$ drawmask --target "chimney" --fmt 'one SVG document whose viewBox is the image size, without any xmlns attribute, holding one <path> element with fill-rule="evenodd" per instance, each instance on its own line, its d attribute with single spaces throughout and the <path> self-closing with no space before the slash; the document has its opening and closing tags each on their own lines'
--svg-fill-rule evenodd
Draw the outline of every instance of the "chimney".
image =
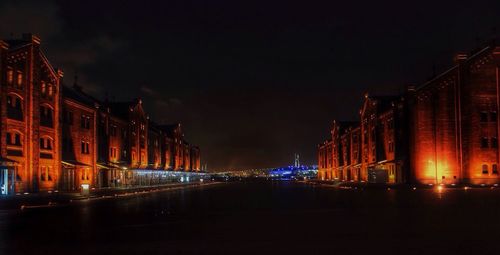
<svg viewBox="0 0 500 255">
<path fill-rule="evenodd" d="M 41 41 L 39 37 L 36 35 L 29 33 L 23 33 L 22 35 L 22 39 L 28 41 L 33 42 L 31 43 L 39 45 Z"/>
<path fill-rule="evenodd" d="M 466 53 L 459 53 L 455 55 L 453 59 L 455 64 L 460 64 L 467 60 L 468 56 Z"/>
<path fill-rule="evenodd" d="M 410 92 L 411 93 L 416 91 L 416 89 L 415 85 L 408 85 L 407 88 L 407 92 Z"/>
</svg>

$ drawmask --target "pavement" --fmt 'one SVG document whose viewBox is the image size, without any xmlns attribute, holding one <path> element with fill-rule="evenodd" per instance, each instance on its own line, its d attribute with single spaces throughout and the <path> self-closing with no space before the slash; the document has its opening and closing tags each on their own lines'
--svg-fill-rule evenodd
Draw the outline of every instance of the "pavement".
<svg viewBox="0 0 500 255">
<path fill-rule="evenodd" d="M 112 199 L 117 198 L 140 195 L 149 193 L 197 187 L 209 185 L 219 184 L 219 182 L 205 182 L 201 183 L 175 183 L 156 186 L 133 187 L 127 188 L 104 188 L 91 190 L 89 195 L 83 195 L 78 192 L 49 192 L 19 194 L 12 196 L 0 196 L 0 210 L 27 210 L 37 208 L 58 206 L 92 200 Z"/>
</svg>

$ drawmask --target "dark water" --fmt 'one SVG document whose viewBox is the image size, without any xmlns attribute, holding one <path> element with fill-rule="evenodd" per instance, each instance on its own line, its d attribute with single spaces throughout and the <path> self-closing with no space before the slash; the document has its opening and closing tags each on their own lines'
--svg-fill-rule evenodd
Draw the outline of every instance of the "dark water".
<svg viewBox="0 0 500 255">
<path fill-rule="evenodd" d="M 278 182 L 270 183 L 249 182 L 245 183 L 234 183 L 111 200 L 88 202 L 70 206 L 20 212 L 0 212 L 0 254 L 364 254 L 500 254 L 500 189 L 458 190 L 445 190 L 441 195 L 432 190 L 341 190 L 296 183 Z"/>
</svg>

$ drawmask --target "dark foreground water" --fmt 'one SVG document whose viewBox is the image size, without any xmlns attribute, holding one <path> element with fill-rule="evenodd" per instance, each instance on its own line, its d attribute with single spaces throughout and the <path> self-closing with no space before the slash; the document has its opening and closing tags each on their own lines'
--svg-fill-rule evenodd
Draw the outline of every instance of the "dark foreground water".
<svg viewBox="0 0 500 255">
<path fill-rule="evenodd" d="M 365 254 L 500 254 L 500 189 L 458 190 L 447 190 L 440 194 L 431 190 L 341 190 L 298 183 L 278 182 L 248 182 L 227 184 L 168 192 L 157 193 L 135 197 L 82 203 L 64 207 L 18 212 L 0 212 L 0 254 Z"/>
</svg>

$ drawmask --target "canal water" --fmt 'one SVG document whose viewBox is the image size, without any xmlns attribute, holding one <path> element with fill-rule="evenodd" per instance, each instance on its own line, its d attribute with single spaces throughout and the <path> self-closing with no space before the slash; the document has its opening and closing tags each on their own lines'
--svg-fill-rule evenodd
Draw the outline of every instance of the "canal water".
<svg viewBox="0 0 500 255">
<path fill-rule="evenodd" d="M 344 190 L 291 182 L 236 182 L 182 190 L 149 194 L 133 197 L 78 203 L 69 206 L 25 211 L 0 211 L 0 254 L 367 254 L 500 254 L 498 244 L 500 237 L 500 189 L 447 189 L 440 193 L 430 189 L 364 190 L 358 189 Z"/>
</svg>

